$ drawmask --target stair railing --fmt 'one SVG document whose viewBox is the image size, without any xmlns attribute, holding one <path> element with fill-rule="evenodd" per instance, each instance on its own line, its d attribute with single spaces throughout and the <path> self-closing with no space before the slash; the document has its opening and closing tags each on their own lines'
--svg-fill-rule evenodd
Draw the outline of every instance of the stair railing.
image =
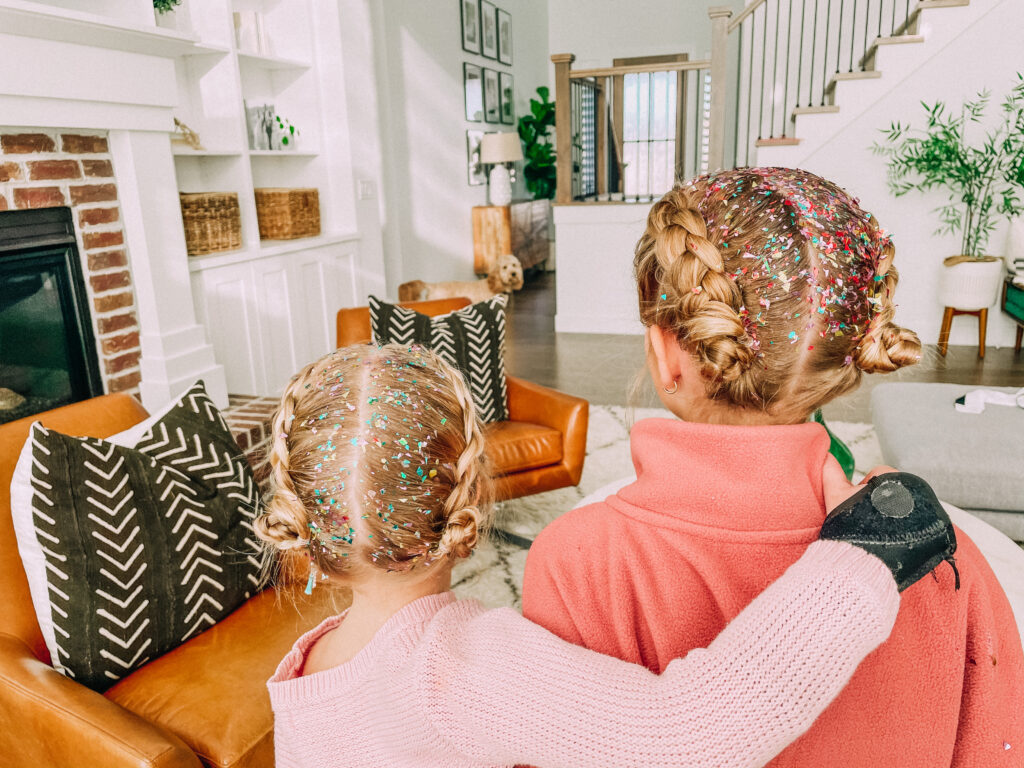
<svg viewBox="0 0 1024 768">
<path fill-rule="evenodd" d="M 681 127 L 672 135 L 674 161 L 667 180 L 669 188 L 682 167 L 695 174 L 707 169 L 714 141 L 709 118 L 714 99 L 710 84 L 711 60 L 677 61 L 573 70 L 574 54 L 556 54 L 551 57 L 555 70 L 555 113 L 557 182 L 555 203 L 588 202 L 628 199 L 632 201 L 646 199 L 664 192 L 668 188 L 626 195 L 627 174 L 640 172 L 637 165 L 644 165 L 645 178 L 656 172 L 651 163 L 651 125 L 646 124 L 646 135 L 630 136 L 622 123 L 624 79 L 630 75 L 646 76 L 673 71 L 681 81 L 676 99 L 676 117 L 670 122 Z M 636 152 L 630 157 L 630 144 L 636 145 Z M 673 146 L 682 141 L 678 154 Z M 648 82 L 647 92 L 650 97 L 653 91 Z M 635 87 L 637 95 L 643 89 Z"/>
<path fill-rule="evenodd" d="M 731 123 L 723 133 L 732 136 L 732 149 L 724 159 L 731 165 L 748 165 L 757 146 L 795 143 L 793 132 L 794 118 L 801 114 L 837 111 L 834 102 L 835 85 L 842 80 L 871 77 L 877 48 L 913 32 L 918 4 L 907 0 L 754 0 L 728 24 L 734 81 L 729 108 Z"/>
</svg>

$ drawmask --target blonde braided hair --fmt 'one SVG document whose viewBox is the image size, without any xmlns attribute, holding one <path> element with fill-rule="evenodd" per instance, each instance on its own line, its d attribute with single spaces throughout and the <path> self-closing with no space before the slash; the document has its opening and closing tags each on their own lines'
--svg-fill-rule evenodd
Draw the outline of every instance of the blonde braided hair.
<svg viewBox="0 0 1024 768">
<path fill-rule="evenodd" d="M 271 424 L 271 436 L 265 460 L 270 470 L 269 481 L 273 490 L 271 500 L 262 514 L 254 522 L 254 531 L 261 540 L 272 548 L 282 550 L 298 549 L 309 545 L 307 518 L 305 509 L 290 474 L 289 435 L 297 405 L 315 371 L 316 363 L 309 363 L 297 374 L 286 388 Z"/>
<path fill-rule="evenodd" d="M 273 421 L 273 433 L 267 454 L 271 491 L 265 511 L 253 528 L 274 557 L 299 554 L 309 560 L 314 572 L 340 576 L 358 568 L 373 567 L 389 571 L 404 571 L 442 559 L 468 556 L 478 542 L 490 503 L 490 485 L 484 453 L 484 435 L 462 374 L 427 349 L 388 345 L 381 347 L 359 346 L 340 349 L 303 368 L 287 387 Z"/>
<path fill-rule="evenodd" d="M 451 379 L 451 389 L 462 410 L 464 447 L 454 466 L 454 485 L 445 499 L 442 511 L 446 524 L 435 554 L 458 558 L 467 557 L 478 543 L 483 525 L 479 506 L 483 503 L 482 493 L 486 486 L 480 482 L 484 465 L 485 439 L 481 425 L 476 415 L 470 391 L 461 375 L 455 372 Z"/>
<path fill-rule="evenodd" d="M 670 331 L 681 342 L 685 342 L 696 358 L 702 374 L 708 382 L 708 395 L 713 398 L 727 392 L 731 399 L 751 405 L 760 401 L 748 375 L 756 356 L 754 344 L 745 327 L 740 312 L 744 299 L 735 282 L 726 274 L 724 255 L 708 237 L 707 226 L 687 189 L 676 189 L 665 195 L 650 211 L 645 232 L 636 248 L 634 270 L 640 290 L 640 314 L 645 325 L 656 325 Z"/>
<path fill-rule="evenodd" d="M 779 168 L 741 168 L 701 177 L 667 194 L 653 206 L 633 260 L 642 322 L 670 331 L 695 359 L 709 396 L 734 407 L 759 409 L 783 421 L 801 421 L 822 404 L 858 386 L 861 373 L 892 371 L 920 360 L 920 343 L 915 333 L 895 325 L 893 295 L 898 281 L 892 242 L 869 213 L 837 185 L 805 171 Z"/>
</svg>

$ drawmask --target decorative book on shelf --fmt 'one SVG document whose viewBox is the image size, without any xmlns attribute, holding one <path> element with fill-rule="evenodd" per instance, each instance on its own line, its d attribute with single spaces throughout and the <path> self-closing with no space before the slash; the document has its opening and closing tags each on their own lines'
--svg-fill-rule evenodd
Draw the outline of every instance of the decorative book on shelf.
<svg viewBox="0 0 1024 768">
<path fill-rule="evenodd" d="M 320 235 L 321 227 L 318 188 L 255 188 L 255 196 L 260 238 L 264 240 L 293 239 Z"/>
<path fill-rule="evenodd" d="M 208 192 L 204 193 L 179 193 L 188 255 L 193 256 L 241 248 L 241 225 L 239 199 L 237 193 L 229 192 Z"/>
</svg>

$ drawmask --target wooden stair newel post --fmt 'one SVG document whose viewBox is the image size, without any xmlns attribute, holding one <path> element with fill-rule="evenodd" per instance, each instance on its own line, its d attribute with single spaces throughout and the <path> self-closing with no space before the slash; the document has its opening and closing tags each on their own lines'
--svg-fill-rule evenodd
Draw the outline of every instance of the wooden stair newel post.
<svg viewBox="0 0 1024 768">
<path fill-rule="evenodd" d="M 575 58 L 574 54 L 555 54 L 550 57 L 555 66 L 555 117 L 556 139 L 556 162 L 557 184 L 555 202 L 561 204 L 572 202 L 572 143 L 570 69 Z"/>
<path fill-rule="evenodd" d="M 607 175 L 607 156 L 608 152 L 607 137 L 608 112 L 606 90 L 609 84 L 606 78 L 599 78 L 597 85 L 595 122 L 596 120 L 596 191 L 599 196 L 607 194 L 608 190 Z"/>
<path fill-rule="evenodd" d="M 708 161 L 708 170 L 713 171 L 723 169 L 725 153 L 726 100 L 728 92 L 727 85 L 728 22 L 732 15 L 732 10 L 725 6 L 716 6 L 708 9 L 708 13 L 712 26 L 711 65 L 710 67 L 711 81 L 709 154 Z"/>
</svg>

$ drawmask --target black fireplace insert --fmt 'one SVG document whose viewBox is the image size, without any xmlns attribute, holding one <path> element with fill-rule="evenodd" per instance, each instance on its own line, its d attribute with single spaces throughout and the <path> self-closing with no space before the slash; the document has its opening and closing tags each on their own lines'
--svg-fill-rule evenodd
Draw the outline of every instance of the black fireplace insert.
<svg viewBox="0 0 1024 768">
<path fill-rule="evenodd" d="M 71 210 L 66 208 L 0 212 L 0 424 L 103 393 L 90 314 L 77 247 Z"/>
</svg>

